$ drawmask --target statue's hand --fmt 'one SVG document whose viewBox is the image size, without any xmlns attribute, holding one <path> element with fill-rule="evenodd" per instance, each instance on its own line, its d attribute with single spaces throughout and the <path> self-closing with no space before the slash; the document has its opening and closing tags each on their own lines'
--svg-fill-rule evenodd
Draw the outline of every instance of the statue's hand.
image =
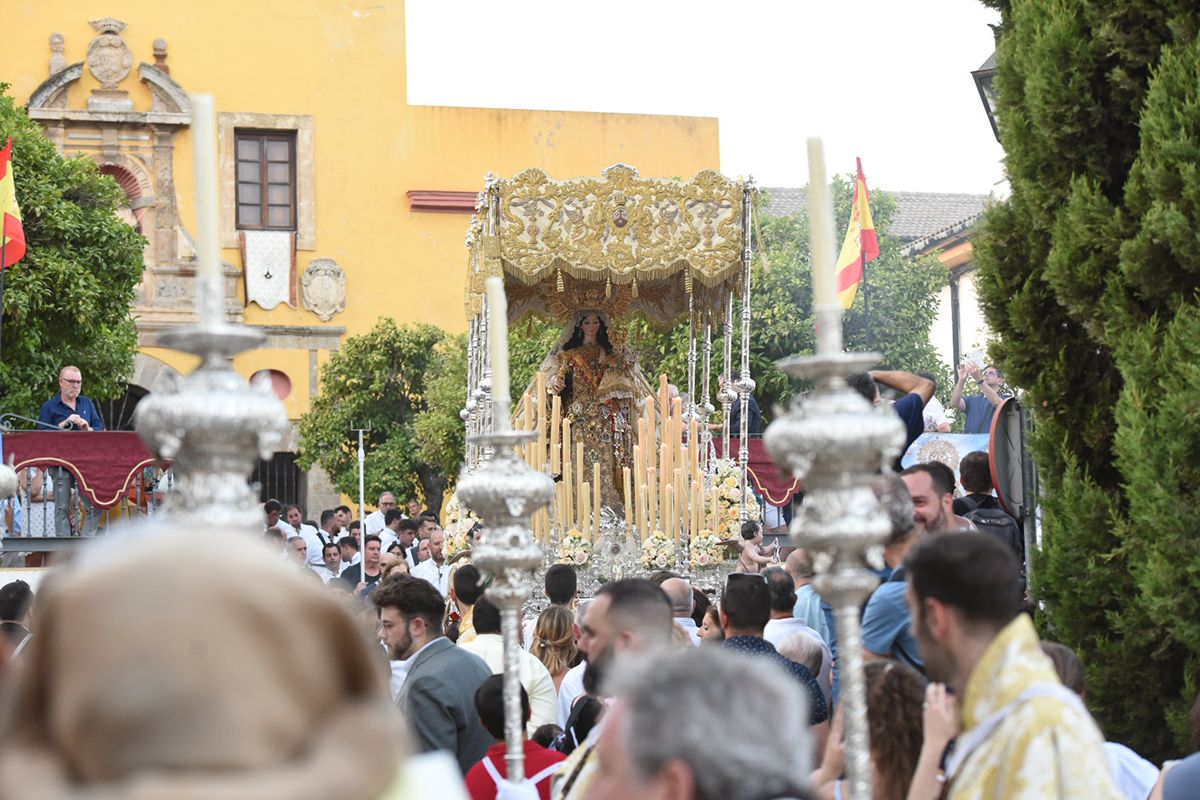
<svg viewBox="0 0 1200 800">
<path fill-rule="evenodd" d="M 565 386 L 565 380 L 562 375 L 557 375 L 552 377 L 548 384 L 549 391 L 554 394 L 557 394 L 561 392 Z"/>
</svg>

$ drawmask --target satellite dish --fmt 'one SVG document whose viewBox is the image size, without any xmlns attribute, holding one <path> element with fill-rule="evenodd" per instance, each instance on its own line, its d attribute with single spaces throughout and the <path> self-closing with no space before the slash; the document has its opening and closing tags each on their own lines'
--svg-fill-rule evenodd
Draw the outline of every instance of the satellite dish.
<svg viewBox="0 0 1200 800">
<path fill-rule="evenodd" d="M 1015 396 L 1004 400 L 993 416 L 990 432 L 989 457 L 991 474 L 998 498 L 1004 510 L 1017 519 L 1021 519 L 1026 508 L 1023 472 L 1022 433 L 1019 401 Z"/>
</svg>

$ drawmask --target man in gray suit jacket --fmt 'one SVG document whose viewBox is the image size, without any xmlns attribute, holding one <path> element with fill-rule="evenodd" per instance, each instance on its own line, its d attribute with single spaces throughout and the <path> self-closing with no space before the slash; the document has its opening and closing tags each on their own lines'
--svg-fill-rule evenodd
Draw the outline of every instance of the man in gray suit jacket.
<svg viewBox="0 0 1200 800">
<path fill-rule="evenodd" d="M 475 690 L 491 675 L 491 670 L 481 658 L 456 646 L 442 635 L 441 622 L 445 604 L 438 590 L 426 581 L 405 575 L 392 577 L 380 584 L 371 597 L 379 612 L 382 637 L 392 659 L 408 662 L 406 676 L 396 700 L 419 751 L 446 750 L 455 756 L 464 774 L 484 756 L 494 741 L 481 724 L 474 703 Z"/>
</svg>

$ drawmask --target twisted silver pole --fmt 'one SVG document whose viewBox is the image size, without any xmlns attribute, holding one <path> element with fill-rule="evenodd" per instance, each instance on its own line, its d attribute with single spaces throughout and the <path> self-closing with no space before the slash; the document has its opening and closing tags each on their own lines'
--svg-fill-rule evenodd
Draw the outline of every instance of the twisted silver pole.
<svg viewBox="0 0 1200 800">
<path fill-rule="evenodd" d="M 709 470 L 709 452 L 711 445 L 712 434 L 709 427 L 711 415 L 715 410 L 710 400 L 711 388 L 712 328 L 710 312 L 706 311 L 705 316 L 704 334 L 705 338 L 703 357 L 703 376 L 702 395 L 700 408 L 701 414 L 701 466 L 706 474 Z"/>
<path fill-rule="evenodd" d="M 733 293 L 729 292 L 726 299 L 724 326 L 723 381 L 717 397 L 722 404 L 723 414 L 722 437 L 722 458 L 731 460 L 730 447 L 730 414 L 732 403 L 737 396 L 733 386 L 732 369 L 733 301 Z"/>
<path fill-rule="evenodd" d="M 829 561 L 813 581 L 816 591 L 833 606 L 837 631 L 840 697 L 845 723 L 847 795 L 851 800 L 871 800 L 871 766 L 866 704 L 860 607 L 878 582 L 862 565 L 868 548 L 883 541 L 891 526 L 871 487 L 879 472 L 897 456 L 904 441 L 903 425 L 889 407 L 874 407 L 846 384 L 841 375 L 863 370 L 879 361 L 879 354 L 848 354 L 837 352 L 779 362 L 779 367 L 792 376 L 817 380 L 817 388 L 802 401 L 796 400 L 788 414 L 772 423 L 765 432 L 766 447 L 781 468 L 804 480 L 805 497 L 790 529 L 796 545 L 827 558 L 813 558 L 815 565 Z M 820 325 L 840 327 L 840 307 L 818 310 Z"/>
<path fill-rule="evenodd" d="M 740 395 L 739 459 L 741 467 L 741 482 L 742 492 L 739 519 L 744 524 L 748 518 L 749 483 L 748 478 L 749 442 L 749 399 L 756 385 L 750 375 L 749 361 L 751 306 L 751 274 L 752 252 L 751 221 L 753 189 L 753 183 L 751 178 L 744 183 L 742 203 L 743 249 L 743 283 L 741 369 L 737 389 Z"/>
<path fill-rule="evenodd" d="M 524 718 L 520 698 L 521 612 L 533 586 L 532 575 L 543 555 L 532 534 L 529 521 L 533 513 L 551 501 L 554 495 L 554 484 L 550 477 L 531 468 L 516 452 L 516 446 L 536 440 L 536 432 L 501 430 L 479 436 L 479 444 L 494 455 L 474 473 L 460 477 L 457 493 L 464 505 L 480 516 L 485 525 L 483 540 L 472 552 L 473 563 L 492 580 L 485 596 L 500 609 L 504 652 L 504 689 L 507 780 L 518 783 L 524 779 Z M 496 398 L 496 419 L 507 419 L 509 398 Z"/>
</svg>

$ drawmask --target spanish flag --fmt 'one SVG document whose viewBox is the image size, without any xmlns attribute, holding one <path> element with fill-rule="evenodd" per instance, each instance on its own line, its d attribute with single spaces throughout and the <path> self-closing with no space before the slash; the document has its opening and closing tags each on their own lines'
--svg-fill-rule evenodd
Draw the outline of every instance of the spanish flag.
<svg viewBox="0 0 1200 800">
<path fill-rule="evenodd" d="M 865 264 L 879 256 L 880 252 L 869 204 L 869 193 L 861 164 L 861 158 L 856 158 L 857 174 L 852 209 L 847 231 L 837 264 L 839 302 L 843 309 L 849 309 L 852 305 L 865 272 Z"/>
<path fill-rule="evenodd" d="M 0 154 L 0 232 L 0 270 L 12 266 L 26 254 L 26 242 L 17 201 L 11 161 L 12 140 L 10 136 Z"/>
</svg>

